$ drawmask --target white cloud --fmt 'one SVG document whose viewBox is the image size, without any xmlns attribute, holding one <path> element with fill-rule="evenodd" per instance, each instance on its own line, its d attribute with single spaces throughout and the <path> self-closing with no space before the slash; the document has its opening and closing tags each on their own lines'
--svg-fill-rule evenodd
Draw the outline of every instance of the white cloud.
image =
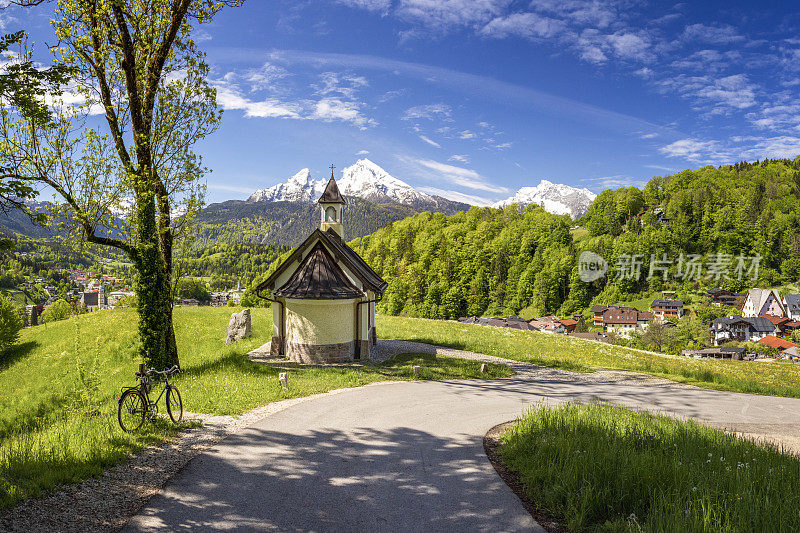
<svg viewBox="0 0 800 533">
<path fill-rule="evenodd" d="M 732 26 L 725 24 L 706 25 L 698 22 L 697 24 L 687 25 L 681 37 L 685 42 L 692 43 L 702 42 L 714 44 L 731 44 L 747 40 Z"/>
<path fill-rule="evenodd" d="M 640 135 L 641 140 L 642 139 L 651 139 L 656 137 L 659 135 L 656 133 L 647 133 Z"/>
<path fill-rule="evenodd" d="M 612 188 L 627 187 L 642 187 L 646 184 L 644 180 L 623 175 L 615 175 L 613 176 L 608 176 L 589 178 L 584 178 L 584 181 L 594 182 L 597 185 L 592 185 L 590 189 L 601 190 Z"/>
<path fill-rule="evenodd" d="M 274 80 L 287 76 L 283 68 L 266 63 L 262 68 L 248 71 L 242 76 L 234 72 L 227 73 L 223 78 L 210 81 L 217 91 L 217 102 L 224 110 L 242 110 L 246 118 L 278 118 L 320 120 L 326 122 L 337 121 L 348 122 L 362 129 L 378 125 L 375 120 L 364 115 L 361 111 L 365 104 L 352 98 L 356 88 L 367 84 L 366 79 L 358 76 L 343 75 L 327 72 L 320 76 L 321 84 L 317 88 L 315 95 L 322 95 L 322 98 L 281 98 L 277 96 L 270 96 L 260 99 L 245 96 L 238 82 L 241 80 L 251 85 L 251 91 L 258 91 L 273 87 Z"/>
<path fill-rule="evenodd" d="M 400 0 L 396 12 L 402 19 L 420 24 L 425 27 L 445 32 L 455 27 L 467 26 L 479 23 L 484 23 L 501 14 L 510 3 L 510 0 Z"/>
<path fill-rule="evenodd" d="M 428 176 L 437 179 L 443 179 L 455 185 L 471 189 L 484 191 L 494 193 L 501 193 L 508 192 L 508 188 L 496 186 L 490 183 L 476 171 L 427 159 L 406 159 L 406 161 L 428 170 Z"/>
<path fill-rule="evenodd" d="M 449 105 L 442 103 L 438 103 L 436 104 L 432 104 L 415 106 L 407 109 L 401 117 L 403 120 L 426 119 L 431 120 L 435 118 L 438 118 L 446 120 L 450 119 L 452 111 Z"/>
<path fill-rule="evenodd" d="M 441 145 L 429 138 L 421 134 L 417 136 L 423 141 L 428 144 L 437 148 L 441 148 Z"/>
<path fill-rule="evenodd" d="M 713 162 L 718 154 L 717 149 L 718 144 L 714 141 L 701 141 L 687 138 L 675 141 L 659 149 L 659 151 L 668 157 L 678 157 L 695 162 Z"/>
<path fill-rule="evenodd" d="M 471 161 L 467 155 L 457 154 L 456 154 L 449 156 L 448 161 L 456 161 L 467 164 Z"/>
<path fill-rule="evenodd" d="M 313 111 L 308 118 L 326 121 L 331 121 L 340 120 L 346 122 L 350 122 L 365 130 L 367 126 L 377 125 L 376 121 L 361 114 L 359 104 L 351 101 L 344 101 L 338 98 L 330 97 L 326 97 L 315 103 Z"/>
<path fill-rule="evenodd" d="M 566 27 L 562 21 L 539 15 L 535 13 L 514 13 L 507 16 L 499 17 L 492 20 L 481 29 L 479 33 L 485 36 L 495 38 L 504 38 L 510 36 L 516 36 L 531 39 L 551 38 L 564 31 Z"/>
<path fill-rule="evenodd" d="M 757 85 L 750 83 L 748 76 L 744 74 L 732 75 L 720 78 L 711 76 L 688 76 L 680 74 L 661 81 L 655 85 L 664 92 L 676 92 L 681 96 L 691 101 L 698 110 L 703 110 L 710 114 L 720 114 L 735 110 L 743 110 L 757 105 L 756 95 L 759 89 Z"/>
<path fill-rule="evenodd" d="M 800 137 L 782 135 L 773 137 L 743 136 L 731 137 L 726 145 L 713 140 L 704 141 L 693 139 L 681 139 L 661 148 L 660 151 L 668 157 L 679 157 L 697 163 L 725 164 L 741 160 L 752 160 L 768 158 L 788 158 L 792 159 L 800 155 Z"/>
<path fill-rule="evenodd" d="M 494 145 L 494 149 L 495 148 L 502 151 L 511 147 L 513 143 L 511 142 L 503 142 L 505 143 L 501 143 Z"/>
<path fill-rule="evenodd" d="M 475 133 L 470 130 L 464 130 L 459 133 L 459 138 L 462 139 L 472 139 L 478 137 Z"/>
<path fill-rule="evenodd" d="M 650 56 L 649 48 L 650 44 L 645 36 L 625 32 L 620 32 L 606 36 L 606 40 L 617 56 L 626 59 L 630 59 L 647 60 Z"/>
<path fill-rule="evenodd" d="M 355 153 L 356 156 L 365 156 L 370 154 L 371 153 L 367 150 L 361 150 Z"/>
<path fill-rule="evenodd" d="M 432 187 L 421 187 L 419 190 L 428 194 L 440 196 L 451 200 L 478 206 L 485 207 L 491 205 L 494 201 L 488 198 L 479 196 L 466 194 L 458 191 L 448 190 Z"/>
<path fill-rule="evenodd" d="M 242 78 L 249 83 L 251 92 L 270 89 L 274 89 L 276 81 L 288 76 L 288 72 L 282 67 L 266 62 L 260 67 L 255 69 L 251 69 L 245 72 Z M 232 83 L 236 81 L 236 73 L 228 73 L 225 77 L 226 80 Z"/>
<path fill-rule="evenodd" d="M 302 107 L 300 104 L 291 102 L 282 102 L 274 98 L 268 98 L 264 100 L 258 101 L 251 100 L 243 96 L 236 87 L 224 81 L 219 81 L 214 84 L 217 90 L 217 102 L 224 110 L 240 110 L 244 111 L 244 116 L 250 118 L 254 117 L 265 118 L 290 118 L 297 119 L 301 118 Z"/>
<path fill-rule="evenodd" d="M 664 171 L 669 172 L 677 172 L 677 169 L 672 167 L 665 167 L 667 166 L 648 164 L 650 165 L 644 165 L 645 168 Z"/>
<path fill-rule="evenodd" d="M 228 185 L 212 183 L 207 183 L 206 187 L 209 189 L 246 194 L 253 194 L 254 189 L 250 188 Z"/>
<path fill-rule="evenodd" d="M 317 93 L 322 95 L 337 94 L 350 99 L 354 98 L 355 94 L 358 89 L 365 87 L 369 85 L 368 81 L 362 76 L 358 76 L 347 74 L 341 74 L 333 72 L 325 72 L 319 75 L 321 84 L 316 85 Z"/>
<path fill-rule="evenodd" d="M 389 9 L 391 5 L 391 0 L 336 0 L 337 3 L 347 6 L 347 7 L 363 9 L 373 12 L 380 12 L 385 14 Z"/>
</svg>

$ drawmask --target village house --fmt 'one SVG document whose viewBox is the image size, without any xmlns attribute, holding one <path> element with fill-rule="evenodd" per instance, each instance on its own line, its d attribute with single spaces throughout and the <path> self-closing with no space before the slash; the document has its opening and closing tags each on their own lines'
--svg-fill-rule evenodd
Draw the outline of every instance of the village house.
<svg viewBox="0 0 800 533">
<path fill-rule="evenodd" d="M 783 303 L 786 314 L 786 316 L 794 321 L 800 321 L 800 294 L 793 294 L 791 295 L 785 295 L 783 299 Z"/>
<path fill-rule="evenodd" d="M 534 330 L 545 333 L 565 333 L 565 329 L 561 322 L 555 317 L 541 317 L 539 318 L 530 320 L 527 324 Z"/>
<path fill-rule="evenodd" d="M 759 340 L 764 337 L 775 333 L 775 325 L 768 319 L 761 317 L 745 317 L 731 316 L 714 319 L 711 323 L 710 328 L 714 346 L 718 346 L 723 343 L 735 341 L 740 342 L 754 342 Z"/>
<path fill-rule="evenodd" d="M 760 318 L 764 318 L 770 321 L 775 327 L 774 334 L 778 336 L 782 336 L 786 335 L 786 324 L 787 324 L 793 321 L 789 318 L 785 317 L 780 317 L 772 315 L 764 315 Z"/>
<path fill-rule="evenodd" d="M 780 351 L 786 350 L 790 348 L 796 348 L 798 345 L 789 341 L 779 338 L 773 335 L 767 335 L 757 341 L 759 343 L 776 349 Z"/>
<path fill-rule="evenodd" d="M 565 333 L 570 333 L 574 332 L 582 319 L 582 316 L 580 319 L 574 318 L 562 319 L 560 322 L 563 327 L 564 327 Z"/>
<path fill-rule="evenodd" d="M 240 282 L 239 282 L 236 289 L 231 290 L 227 292 L 227 298 L 226 302 L 231 301 L 238 305 L 240 302 L 245 290 L 241 288 Z"/>
<path fill-rule="evenodd" d="M 228 292 L 224 291 L 222 292 L 212 292 L 211 295 L 210 305 L 213 307 L 223 307 L 227 305 L 228 299 Z"/>
<path fill-rule="evenodd" d="M 669 319 L 678 319 L 684 316 L 685 312 L 684 306 L 684 302 L 680 300 L 655 300 L 651 303 L 650 310 L 656 318 L 662 321 Z"/>
<path fill-rule="evenodd" d="M 746 349 L 741 347 L 721 346 L 719 347 L 709 348 L 697 350 L 683 350 L 681 353 L 682 356 L 695 357 L 704 357 L 727 358 L 738 360 L 746 358 Z"/>
<path fill-rule="evenodd" d="M 655 317 L 651 312 L 640 311 L 633 307 L 621 306 L 606 306 L 605 310 L 600 313 L 600 321 L 604 331 L 608 333 L 615 333 L 622 337 L 627 338 L 634 332 L 642 332 L 646 330 L 648 322 Z M 595 308 L 600 306 L 596 306 L 591 310 L 595 311 Z M 595 317 L 595 325 L 598 321 Z"/>
<path fill-rule="evenodd" d="M 92 290 L 79 293 L 79 299 L 80 303 L 86 306 L 87 310 L 92 311 L 105 308 L 109 305 L 105 294 L 102 288 L 98 290 Z"/>
<path fill-rule="evenodd" d="M 739 293 L 730 291 L 720 288 L 714 288 L 707 291 L 706 295 L 714 306 L 735 306 L 737 299 L 746 297 L 746 293 Z"/>
<path fill-rule="evenodd" d="M 113 291 L 108 294 L 107 299 L 107 304 L 110 306 L 115 306 L 119 304 L 124 299 L 135 295 L 135 292 L 131 291 Z"/>
<path fill-rule="evenodd" d="M 776 289 L 750 289 L 747 294 L 742 311 L 742 317 L 759 317 L 763 315 L 770 315 L 782 317 L 786 315 L 782 300 Z"/>
<path fill-rule="evenodd" d="M 273 329 L 270 352 L 274 355 L 285 355 L 293 361 L 301 363 L 336 363 L 357 360 L 370 360 L 377 341 L 375 326 L 375 305 L 381 299 L 388 284 L 354 251 L 344 242 L 343 209 L 346 203 L 332 174 L 319 201 L 322 223 L 267 279 L 256 287 L 255 294 L 272 301 Z"/>
</svg>

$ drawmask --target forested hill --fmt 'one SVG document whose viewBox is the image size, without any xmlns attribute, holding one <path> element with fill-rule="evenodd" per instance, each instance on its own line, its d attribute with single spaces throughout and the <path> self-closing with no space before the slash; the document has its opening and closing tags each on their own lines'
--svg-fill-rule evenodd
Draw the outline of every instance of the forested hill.
<svg viewBox="0 0 800 533">
<path fill-rule="evenodd" d="M 477 208 L 451 216 L 423 213 L 392 224 L 362 239 L 354 241 L 351 246 L 390 284 L 381 306 L 383 312 L 435 318 L 456 318 L 463 315 L 502 314 L 506 309 L 517 310 L 530 306 L 539 311 L 559 308 L 567 296 L 569 277 L 574 265 L 574 254 L 570 232 L 570 217 L 549 214 L 540 206 L 530 205 L 522 212 L 513 205 L 503 209 Z"/>
<path fill-rule="evenodd" d="M 720 285 L 735 290 L 793 282 L 800 280 L 800 158 L 685 170 L 674 175 L 652 178 L 642 190 L 634 187 L 603 191 L 575 228 L 569 217 L 552 215 L 534 204 L 521 212 L 514 205 L 504 209 L 476 208 L 451 216 L 423 213 L 392 224 L 350 244 L 390 283 L 380 309 L 385 313 L 436 318 L 453 318 L 466 315 L 496 315 L 524 311 L 527 315 L 550 313 L 570 314 L 597 302 L 611 303 L 629 300 L 664 289 L 676 290 L 679 295 Z M 587 284 L 578 277 L 577 258 L 583 250 L 596 251 L 610 264 L 607 276 Z M 758 279 L 736 279 L 734 270 L 737 256 L 761 256 Z M 699 276 L 679 276 L 679 254 L 701 256 Z M 619 278 L 619 264 L 634 254 L 640 261 L 640 279 Z M 718 253 L 728 258 L 731 279 L 711 277 L 708 267 Z M 648 281 L 651 254 L 669 266 L 666 283 L 658 269 Z"/>
<path fill-rule="evenodd" d="M 601 253 L 613 267 L 620 254 L 642 254 L 643 269 L 649 273 L 650 256 L 676 258 L 681 253 L 702 255 L 707 260 L 717 253 L 735 256 L 761 256 L 758 283 L 766 286 L 797 281 L 800 276 L 800 157 L 794 160 L 768 160 L 753 164 L 746 162 L 718 167 L 708 166 L 695 170 L 685 170 L 674 175 L 650 179 L 642 191 L 633 187 L 605 191 L 596 198 L 586 217 L 579 221 L 588 229 L 590 237 L 580 242 L 579 249 L 589 249 Z M 628 293 L 658 285 L 657 280 L 617 283 L 617 289 Z M 735 290 L 755 285 L 752 280 L 729 280 L 718 283 Z M 670 272 L 670 277 L 677 273 L 676 264 Z"/>
<path fill-rule="evenodd" d="M 196 247 L 202 248 L 216 244 L 249 243 L 297 246 L 319 225 L 320 213 L 319 205 L 295 202 L 247 202 L 234 200 L 207 206 L 197 217 L 198 237 Z M 412 207 L 399 204 L 377 204 L 358 198 L 349 197 L 344 213 L 346 238 L 351 239 L 371 233 L 389 223 L 408 217 L 416 212 Z"/>
</svg>

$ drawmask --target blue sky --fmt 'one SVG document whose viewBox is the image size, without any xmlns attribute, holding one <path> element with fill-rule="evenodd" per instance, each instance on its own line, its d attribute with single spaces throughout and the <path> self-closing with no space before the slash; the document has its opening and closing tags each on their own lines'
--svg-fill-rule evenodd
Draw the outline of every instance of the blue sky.
<svg viewBox="0 0 800 533">
<path fill-rule="evenodd" d="M 245 198 L 254 190 L 276 184 L 306 166 L 319 178 L 333 162 L 340 170 L 364 155 L 397 177 L 424 191 L 481 204 L 510 196 L 518 187 L 536 185 L 541 178 L 599 191 L 607 187 L 644 184 L 648 178 L 693 166 L 800 155 L 800 11 L 789 2 L 706 1 L 689 3 L 587 0 L 340 0 L 284 1 L 248 0 L 242 7 L 225 10 L 211 23 L 197 28 L 202 49 L 207 52 L 219 103 L 226 109 L 221 128 L 196 148 L 213 171 L 208 178 L 208 201 Z M 36 41 L 53 42 L 46 7 L 38 12 L 6 13 L 5 30 L 27 29 Z"/>
</svg>

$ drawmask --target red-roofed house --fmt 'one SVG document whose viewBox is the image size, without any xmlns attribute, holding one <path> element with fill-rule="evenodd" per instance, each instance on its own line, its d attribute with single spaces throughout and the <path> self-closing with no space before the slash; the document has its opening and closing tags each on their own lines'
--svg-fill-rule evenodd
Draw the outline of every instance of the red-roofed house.
<svg viewBox="0 0 800 533">
<path fill-rule="evenodd" d="M 768 335 L 757 341 L 758 342 L 777 349 L 782 350 L 799 346 L 796 344 L 779 338 L 772 335 Z"/>
<path fill-rule="evenodd" d="M 574 319 L 564 319 L 560 321 L 563 326 L 564 326 L 566 333 L 569 333 L 574 332 L 578 324 L 578 321 Z"/>
<path fill-rule="evenodd" d="M 775 325 L 775 332 L 777 336 L 782 336 L 786 334 L 786 330 L 785 326 L 788 323 L 793 321 L 789 318 L 785 317 L 781 317 L 773 315 L 762 315 L 762 318 L 765 318 L 771 322 Z"/>
</svg>

